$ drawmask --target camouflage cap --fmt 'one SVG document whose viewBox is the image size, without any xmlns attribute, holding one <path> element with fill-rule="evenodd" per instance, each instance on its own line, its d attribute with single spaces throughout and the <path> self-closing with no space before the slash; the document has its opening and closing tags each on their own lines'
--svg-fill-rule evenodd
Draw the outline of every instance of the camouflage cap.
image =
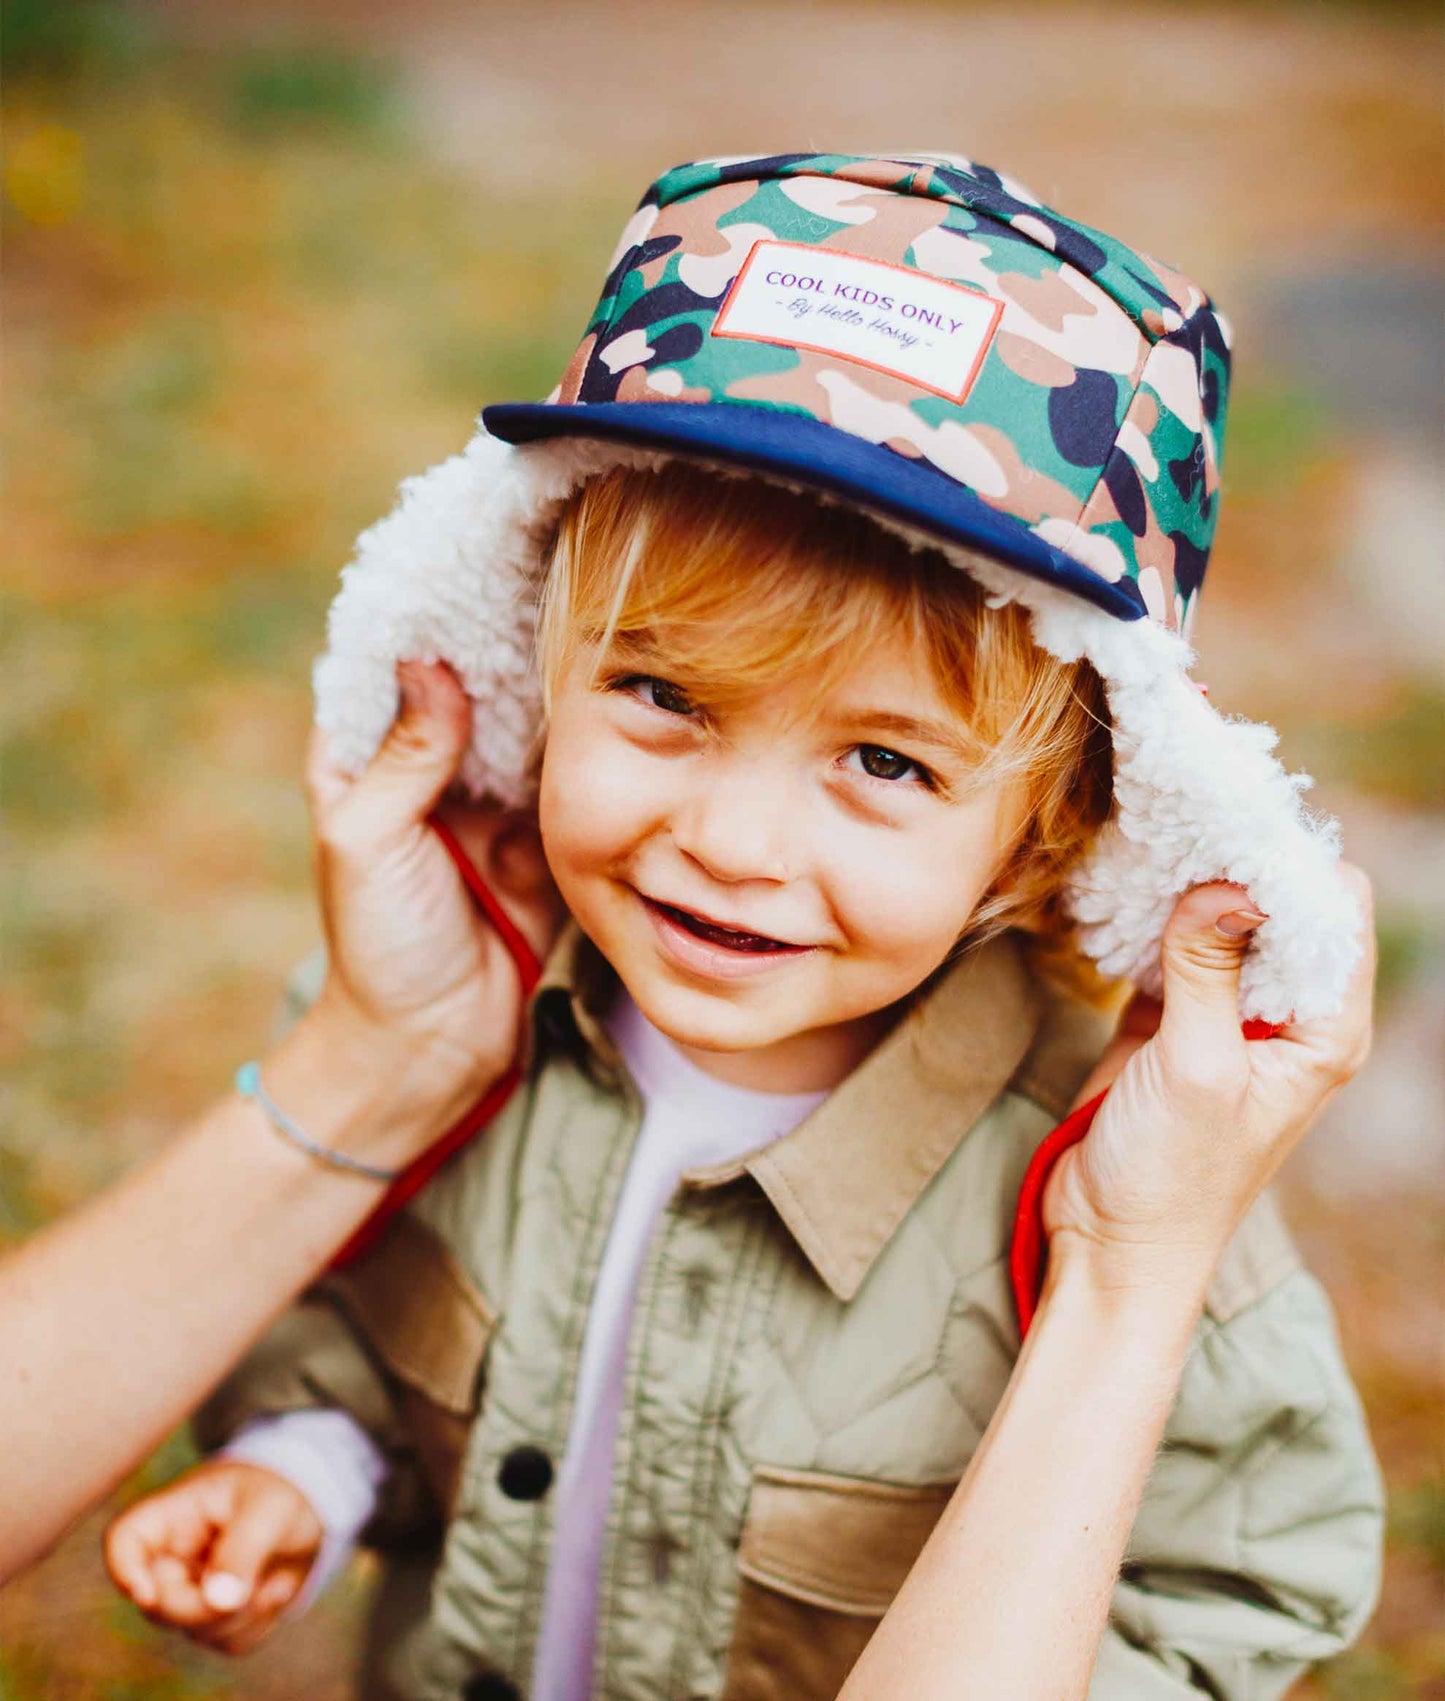
<svg viewBox="0 0 1445 1701">
<path fill-rule="evenodd" d="M 1144 618 L 1186 633 L 1212 541 L 1229 370 L 1228 328 L 1201 290 L 1169 266 L 1048 208 L 1014 181 L 953 153 L 907 152 L 887 155 L 789 154 L 706 160 L 674 167 L 649 188 L 621 235 L 594 315 L 560 383 L 545 402 L 489 405 L 481 415 L 487 431 L 513 444 L 562 434 L 602 438 L 722 461 L 812 485 L 1072 592 L 1126 622 Z"/>
<path fill-rule="evenodd" d="M 1241 1014 L 1275 1022 L 1338 1010 L 1361 946 L 1359 907 L 1339 877 L 1336 827 L 1302 807 L 1307 778 L 1281 768 L 1271 728 L 1220 715 L 1191 681 L 1188 631 L 1213 532 L 1229 360 L 1226 327 L 1200 290 L 1167 266 L 1046 208 L 1012 181 L 951 153 L 800 154 L 708 160 L 674 168 L 650 188 L 622 234 L 596 311 L 560 383 L 546 401 L 489 406 L 466 449 L 404 484 L 395 510 L 361 536 L 328 620 L 328 649 L 315 668 L 318 719 L 341 765 L 357 771 L 378 747 L 396 712 L 395 660 L 414 655 L 448 660 L 479 708 L 458 777 L 465 792 L 523 805 L 536 794 L 532 754 L 545 719 L 535 655 L 535 613 L 554 521 L 572 492 L 614 466 L 655 467 L 679 455 L 852 502 L 912 541 L 934 542 L 996 600 L 1026 606 L 1034 643 L 1063 662 L 1087 661 L 1104 681 L 1113 743 L 1114 797 L 1110 820 L 1063 881 L 1079 944 L 1105 971 L 1158 991 L 1161 937 L 1178 894 L 1213 878 L 1240 883 L 1266 915 L 1241 970 Z"/>
</svg>

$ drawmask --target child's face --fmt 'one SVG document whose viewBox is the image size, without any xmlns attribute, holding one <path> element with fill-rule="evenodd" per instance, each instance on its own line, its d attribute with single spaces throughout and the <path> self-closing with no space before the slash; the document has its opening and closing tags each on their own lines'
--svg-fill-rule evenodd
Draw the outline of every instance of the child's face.
<svg viewBox="0 0 1445 1701">
<path fill-rule="evenodd" d="M 901 640 L 871 652 L 842 683 L 827 690 L 806 679 L 770 688 L 722 711 L 690 698 L 662 655 L 631 647 L 624 666 L 607 663 L 592 682 L 592 656 L 584 652 L 557 677 L 541 783 L 540 824 L 549 865 L 568 909 L 612 965 L 647 1017 L 713 1074 L 764 1091 L 803 1091 L 832 1087 L 866 1054 L 886 1026 L 886 1008 L 915 988 L 943 961 L 1002 865 L 1022 821 L 1017 786 L 974 781 L 969 761 L 948 739 L 962 728 L 924 661 Z"/>
</svg>

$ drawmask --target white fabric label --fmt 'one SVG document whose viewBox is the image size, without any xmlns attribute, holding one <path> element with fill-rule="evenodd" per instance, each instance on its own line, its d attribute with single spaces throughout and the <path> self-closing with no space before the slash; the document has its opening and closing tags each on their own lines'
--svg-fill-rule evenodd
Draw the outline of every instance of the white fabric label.
<svg viewBox="0 0 1445 1701">
<path fill-rule="evenodd" d="M 806 245 L 763 239 L 755 243 L 728 293 L 711 333 L 838 355 L 961 403 L 966 396 L 990 343 L 1005 304 L 982 293 L 904 267 Z"/>
</svg>

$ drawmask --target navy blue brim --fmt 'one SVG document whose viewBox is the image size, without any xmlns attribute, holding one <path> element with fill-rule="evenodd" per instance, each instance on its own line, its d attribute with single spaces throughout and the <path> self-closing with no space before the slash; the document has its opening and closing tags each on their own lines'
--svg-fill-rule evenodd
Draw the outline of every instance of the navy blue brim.
<svg viewBox="0 0 1445 1701">
<path fill-rule="evenodd" d="M 516 444 L 562 435 L 600 438 L 722 461 L 742 468 L 784 475 L 906 523 L 942 540 L 973 548 L 1031 577 L 1070 592 L 1124 621 L 1140 620 L 1147 612 L 1131 578 L 1113 584 L 1046 542 L 1022 522 L 994 508 L 929 464 L 865 441 L 804 414 L 735 403 L 613 402 L 582 404 L 510 403 L 486 406 L 481 412 L 482 425 L 495 437 Z"/>
</svg>

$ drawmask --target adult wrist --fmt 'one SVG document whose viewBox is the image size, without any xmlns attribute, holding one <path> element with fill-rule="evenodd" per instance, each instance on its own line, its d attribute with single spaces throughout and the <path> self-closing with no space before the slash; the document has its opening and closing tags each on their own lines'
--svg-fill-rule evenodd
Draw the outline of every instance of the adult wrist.
<svg viewBox="0 0 1445 1701">
<path fill-rule="evenodd" d="M 261 1064 L 269 1096 L 318 1144 L 383 1168 L 402 1168 L 440 1138 L 492 1084 L 478 1062 L 432 1037 L 377 1023 L 326 990 Z"/>
<path fill-rule="evenodd" d="M 1220 1251 L 1210 1241 L 1187 1244 L 1130 1243 L 1102 1240 L 1071 1229 L 1060 1229 L 1051 1236 L 1041 1304 L 1052 1296 L 1067 1294 L 1072 1300 L 1085 1301 L 1102 1315 L 1117 1316 L 1134 1328 L 1149 1322 L 1187 1324 L 1191 1332 L 1200 1312 Z"/>
<path fill-rule="evenodd" d="M 1101 1373 L 1124 1405 L 1147 1391 L 1160 1410 L 1167 1410 L 1175 1396 L 1201 1315 L 1205 1283 L 1179 1272 L 1156 1282 L 1133 1278 L 1138 1267 L 1128 1264 L 1126 1274 L 1113 1259 L 1099 1259 L 1094 1249 L 1083 1246 L 1053 1247 L 1039 1304 L 1023 1352 L 1062 1352 L 1082 1377 Z"/>
</svg>

